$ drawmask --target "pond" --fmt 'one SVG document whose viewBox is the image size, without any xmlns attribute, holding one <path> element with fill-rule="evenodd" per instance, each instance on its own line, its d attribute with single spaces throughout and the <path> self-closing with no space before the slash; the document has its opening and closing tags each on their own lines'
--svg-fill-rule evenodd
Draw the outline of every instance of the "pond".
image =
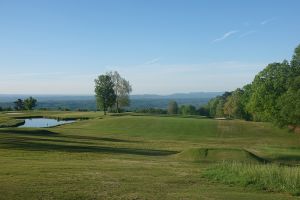
<svg viewBox="0 0 300 200">
<path fill-rule="evenodd" d="M 25 123 L 22 125 L 18 127 L 22 128 L 27 127 L 38 128 L 53 127 L 59 125 L 71 123 L 75 122 L 75 120 L 61 120 L 45 118 L 27 118 L 29 119 L 25 119 Z"/>
</svg>

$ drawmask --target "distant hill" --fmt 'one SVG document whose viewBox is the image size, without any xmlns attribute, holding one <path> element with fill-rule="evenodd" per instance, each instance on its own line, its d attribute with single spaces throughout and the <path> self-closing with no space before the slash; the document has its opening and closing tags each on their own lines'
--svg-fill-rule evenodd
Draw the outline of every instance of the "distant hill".
<svg viewBox="0 0 300 200">
<path fill-rule="evenodd" d="M 96 106 L 95 97 L 92 95 L 20 95 L 14 94 L 12 95 L 0 94 L 0 107 L 13 107 L 13 102 L 19 98 L 23 99 L 32 96 L 38 100 L 38 104 L 37 108 L 43 108 L 56 109 L 59 107 L 63 108 L 67 108 L 71 110 L 82 109 L 92 110 L 96 110 Z M 134 110 L 140 108 L 148 108 L 152 107 L 157 108 L 161 108 L 163 109 L 167 107 L 169 101 L 173 100 L 177 101 L 179 105 L 190 104 L 198 107 L 208 102 L 210 99 L 222 94 L 222 92 L 195 92 L 193 93 L 179 93 L 167 95 L 143 94 L 145 95 L 131 95 L 131 106 L 126 109 L 130 110 Z"/>
<path fill-rule="evenodd" d="M 14 94 L 0 94 L 0 102 L 12 102 L 19 98 L 23 99 L 28 97 L 31 96 L 37 99 L 41 102 L 42 101 L 60 101 L 77 100 L 93 100 L 95 96 L 91 95 L 37 95 L 31 94 L 33 95 Z"/>
<path fill-rule="evenodd" d="M 189 93 L 176 93 L 168 95 L 158 95 L 152 94 L 136 95 L 132 95 L 131 98 L 134 99 L 174 99 L 186 99 L 203 98 L 213 98 L 219 95 L 221 95 L 225 92 L 193 92 Z"/>
</svg>

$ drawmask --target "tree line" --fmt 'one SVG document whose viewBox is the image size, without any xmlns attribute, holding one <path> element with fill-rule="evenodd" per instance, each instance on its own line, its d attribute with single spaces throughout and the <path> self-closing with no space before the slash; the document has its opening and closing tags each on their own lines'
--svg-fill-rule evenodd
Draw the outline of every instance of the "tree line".
<svg viewBox="0 0 300 200">
<path fill-rule="evenodd" d="M 14 105 L 14 109 L 11 107 L 4 108 L 0 107 L 0 111 L 10 111 L 14 110 L 18 111 L 25 110 L 33 110 L 37 105 L 37 100 L 35 98 L 31 97 L 25 99 L 24 100 L 22 99 L 17 99 L 14 103 L 13 101 Z"/>
<path fill-rule="evenodd" d="M 300 125 L 300 45 L 298 45 L 290 62 L 286 60 L 280 63 L 276 62 L 270 64 L 255 76 L 254 80 L 249 84 L 230 92 L 226 92 L 222 95 L 212 99 L 204 106 L 202 108 L 202 114 L 212 117 L 223 117 L 256 121 L 263 121 L 272 122 L 280 127 L 287 126 L 294 128 Z"/>
<path fill-rule="evenodd" d="M 202 108 L 197 109 L 195 106 L 191 105 L 183 105 L 179 106 L 177 102 L 172 100 L 173 101 L 169 101 L 167 109 L 155 108 L 146 108 L 136 109 L 135 112 L 140 113 L 159 114 L 168 114 L 173 115 L 177 114 L 184 115 L 196 115 L 200 114 L 200 109 Z"/>
</svg>

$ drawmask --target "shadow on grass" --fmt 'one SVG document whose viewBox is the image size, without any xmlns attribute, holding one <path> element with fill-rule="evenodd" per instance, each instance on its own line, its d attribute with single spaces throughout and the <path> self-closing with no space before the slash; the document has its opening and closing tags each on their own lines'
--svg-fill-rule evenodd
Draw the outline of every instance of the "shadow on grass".
<svg viewBox="0 0 300 200">
<path fill-rule="evenodd" d="M 51 131 L 42 129 L 32 130 L 28 130 L 10 129 L 2 130 L 0 130 L 0 135 L 4 133 L 5 134 L 13 134 L 29 136 L 41 136 L 54 137 L 70 139 L 90 140 L 98 141 L 117 142 L 129 142 L 127 143 L 134 142 L 138 142 L 140 141 L 135 141 L 119 139 L 114 138 L 102 137 L 89 136 L 73 135 L 64 135 Z"/>
<path fill-rule="evenodd" d="M 293 162 L 298 161 L 299 163 L 300 159 L 300 155 L 286 155 L 282 156 L 277 156 L 274 158 L 273 159 L 273 160 L 277 160 L 285 162 Z"/>
<path fill-rule="evenodd" d="M 5 141 L 1 142 L 2 145 L 7 148 L 11 148 L 20 150 L 39 151 L 49 151 L 72 152 L 89 152 L 102 153 L 125 154 L 132 154 L 136 155 L 153 156 L 163 156 L 170 155 L 178 153 L 179 152 L 174 151 L 158 150 L 149 149 L 127 148 L 112 147 L 98 146 L 81 146 L 65 144 L 49 143 L 41 143 L 30 140 L 23 140 L 19 141 L 15 140 L 16 141 Z"/>
<path fill-rule="evenodd" d="M 46 130 L 40 129 L 34 130 L 30 130 L 14 129 L 1 129 L 0 132 L 0 134 L 15 134 L 20 135 L 37 136 L 57 136 L 58 134 L 58 133 Z"/>
<path fill-rule="evenodd" d="M 9 130 L 0 130 L 0 136 L 4 136 L 0 141 L 0 145 L 5 148 L 18 149 L 16 150 L 39 151 L 48 151 L 71 152 L 88 152 L 99 153 L 122 154 L 140 155 L 149 156 L 164 156 L 179 153 L 176 151 L 159 150 L 149 149 L 132 148 L 116 147 L 103 146 L 92 144 L 94 145 L 90 145 L 90 143 L 85 141 L 77 141 L 82 139 L 91 140 L 99 140 L 113 142 L 120 142 L 124 140 L 120 140 L 111 138 L 103 138 L 84 136 L 64 135 L 46 130 L 17 130 L 13 129 Z M 71 140 L 62 140 L 64 139 L 73 139 Z"/>
<path fill-rule="evenodd" d="M 75 135 L 61 135 L 63 136 L 59 136 L 61 137 L 73 139 L 87 140 L 91 140 L 113 142 L 122 142 L 133 143 L 137 143 L 141 141 L 135 141 L 119 139 L 114 138 L 102 137 L 87 136 Z"/>
</svg>

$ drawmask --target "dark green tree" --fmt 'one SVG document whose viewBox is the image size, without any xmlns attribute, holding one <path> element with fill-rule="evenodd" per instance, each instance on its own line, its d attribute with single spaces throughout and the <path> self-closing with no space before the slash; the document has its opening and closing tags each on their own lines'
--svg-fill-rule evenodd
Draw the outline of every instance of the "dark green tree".
<svg viewBox="0 0 300 200">
<path fill-rule="evenodd" d="M 209 111 L 209 116 L 212 117 L 223 117 L 224 115 L 224 105 L 226 101 L 227 97 L 231 95 L 231 92 L 225 92 L 223 95 L 215 97 L 216 98 L 211 99 L 208 103 L 207 108 Z"/>
<path fill-rule="evenodd" d="M 192 105 L 182 105 L 179 110 L 180 114 L 185 115 L 195 115 L 197 114 L 196 109 L 196 107 Z"/>
<path fill-rule="evenodd" d="M 253 116 L 255 121 L 273 121 L 274 117 L 279 114 L 279 110 L 276 106 L 278 98 L 287 91 L 288 87 L 288 82 L 291 75 L 291 68 L 288 62 L 286 61 L 280 63 L 274 63 L 270 64 L 262 71 L 256 76 L 252 84 L 252 93 L 249 102 L 247 106 L 249 110 Z"/>
<path fill-rule="evenodd" d="M 14 106 L 15 110 L 20 111 L 20 110 L 24 110 L 25 109 L 23 100 L 22 99 L 18 99 L 18 100 L 14 102 Z"/>
<path fill-rule="evenodd" d="M 248 84 L 244 86 L 242 90 L 243 90 L 243 93 L 241 97 L 241 104 L 243 108 L 243 115 L 242 119 L 248 120 L 252 120 L 253 119 L 252 114 L 251 114 L 247 105 L 249 104 L 250 98 L 252 94 L 252 85 L 250 84 Z"/>
<path fill-rule="evenodd" d="M 30 97 L 24 100 L 24 108 L 27 110 L 31 110 L 35 107 L 37 106 L 37 100 L 35 98 L 31 97 Z"/>
<path fill-rule="evenodd" d="M 287 92 L 280 97 L 277 102 L 277 107 L 280 108 L 279 115 L 276 116 L 276 123 L 281 127 L 286 126 L 290 126 L 294 129 L 298 126 L 300 126 L 300 76 L 299 76 L 294 79 L 294 80 L 289 88 Z"/>
<path fill-rule="evenodd" d="M 300 73 L 300 45 L 299 45 L 295 48 L 294 53 L 294 54 L 291 61 L 292 72 L 295 77 L 299 75 Z"/>
<path fill-rule="evenodd" d="M 167 110 L 168 114 L 177 114 L 178 112 L 178 105 L 176 101 L 170 101 L 168 105 L 168 109 Z"/>
<path fill-rule="evenodd" d="M 104 115 L 106 115 L 107 110 L 113 106 L 115 104 L 116 100 L 116 95 L 114 89 L 114 85 L 110 76 L 106 75 L 101 75 L 96 79 L 95 80 L 95 93 L 97 105 L 99 109 L 104 111 Z"/>
<path fill-rule="evenodd" d="M 197 111 L 198 114 L 202 116 L 209 116 L 209 109 L 207 105 L 204 105 L 200 107 Z"/>
</svg>

